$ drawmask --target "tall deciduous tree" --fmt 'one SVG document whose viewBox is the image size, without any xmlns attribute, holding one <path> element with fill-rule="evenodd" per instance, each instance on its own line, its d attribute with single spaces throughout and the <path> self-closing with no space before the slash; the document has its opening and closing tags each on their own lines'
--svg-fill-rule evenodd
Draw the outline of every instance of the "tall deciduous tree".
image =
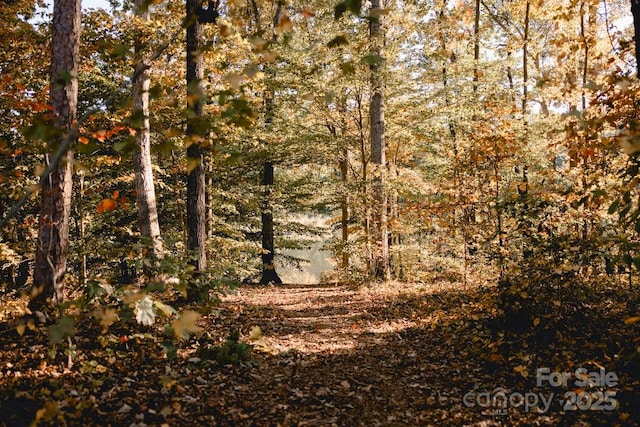
<svg viewBox="0 0 640 427">
<path fill-rule="evenodd" d="M 40 219 L 34 275 L 34 288 L 30 306 L 36 308 L 43 305 L 48 298 L 59 303 L 64 297 L 63 281 L 66 270 L 72 187 L 73 153 L 69 147 L 78 135 L 74 128 L 77 120 L 78 70 L 81 21 L 81 0 L 54 0 L 52 28 L 50 86 L 50 96 L 53 109 L 53 121 L 59 129 L 53 140 L 49 141 L 48 151 L 45 156 L 45 163 L 56 165 L 47 177 L 42 188 Z"/>
<path fill-rule="evenodd" d="M 139 150 L 135 152 L 134 161 L 138 214 L 138 221 L 141 235 L 152 240 L 152 255 L 156 258 L 161 255 L 162 247 L 152 168 L 150 141 L 149 105 L 150 71 L 144 61 L 142 40 L 137 37 L 135 46 L 136 56 L 136 72 L 132 87 L 132 116 L 134 125 L 137 130 L 136 139 Z M 135 14 L 142 22 L 149 21 L 148 2 L 143 0 L 134 0 Z"/>
<path fill-rule="evenodd" d="M 270 283 L 281 284 L 282 281 L 276 270 L 274 262 L 275 251 L 274 230 L 273 210 L 271 204 L 271 190 L 274 184 L 274 166 L 272 160 L 266 160 L 263 167 L 263 175 L 262 184 L 264 188 L 264 194 L 261 218 L 262 228 L 262 275 L 260 281 L 261 285 Z M 265 127 L 268 131 L 273 121 L 274 107 L 274 95 L 271 90 L 266 89 L 264 98 L 265 112 Z M 273 20 L 273 41 L 277 41 L 276 31 L 279 26 L 284 5 L 282 1 L 278 0 Z M 252 2 L 253 6 L 257 28 L 260 32 L 260 25 L 258 9 L 255 1 Z M 274 77 L 276 71 L 270 70 L 271 77 Z"/>
<path fill-rule="evenodd" d="M 377 169 L 373 188 L 376 205 L 373 210 L 373 229 L 376 247 L 373 252 L 373 273 L 377 278 L 388 279 L 390 274 L 389 263 L 389 253 L 387 211 L 388 204 L 386 190 L 386 156 L 384 116 L 384 83 L 381 71 L 381 54 L 383 35 L 380 11 L 382 6 L 380 0 L 372 0 L 371 5 L 372 12 L 370 19 L 370 38 L 372 52 L 370 68 L 371 78 L 370 120 L 371 160 Z"/>
<path fill-rule="evenodd" d="M 196 253 L 196 267 L 199 272 L 207 267 L 206 244 L 206 218 L 205 203 L 206 199 L 205 172 L 201 144 L 204 136 L 202 123 L 203 111 L 203 90 L 202 81 L 204 77 L 204 64 L 201 49 L 202 26 L 198 19 L 198 14 L 202 9 L 202 0 L 186 0 L 187 17 L 186 40 L 186 62 L 187 102 L 188 118 L 186 134 L 188 147 L 187 152 L 188 171 L 187 186 L 187 248 Z"/>
<path fill-rule="evenodd" d="M 635 40 L 635 50 L 637 73 L 640 78 L 640 0 L 631 0 L 631 9 L 633 17 L 634 24 Z"/>
</svg>

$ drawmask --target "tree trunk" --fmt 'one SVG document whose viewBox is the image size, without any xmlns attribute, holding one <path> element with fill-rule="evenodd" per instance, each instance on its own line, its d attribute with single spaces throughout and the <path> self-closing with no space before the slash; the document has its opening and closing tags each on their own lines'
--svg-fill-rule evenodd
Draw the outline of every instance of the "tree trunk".
<svg viewBox="0 0 640 427">
<path fill-rule="evenodd" d="M 197 272 L 205 270 L 207 265 L 206 250 L 206 222 L 205 199 L 205 174 L 202 149 L 199 144 L 203 136 L 200 121 L 203 116 L 202 87 L 202 82 L 204 75 L 204 65 L 200 50 L 201 46 L 202 28 L 197 19 L 196 11 L 200 9 L 202 3 L 198 0 L 187 0 L 187 20 L 188 20 L 186 41 L 187 53 L 187 67 L 186 71 L 187 89 L 187 106 L 189 115 L 186 132 L 189 145 L 187 149 L 188 174 L 187 183 L 187 246 L 189 250 L 195 252 Z"/>
<path fill-rule="evenodd" d="M 637 68 L 638 77 L 640 78 L 640 0 L 631 0 L 631 10 L 633 17 L 634 24 L 635 44 L 635 54 L 637 62 L 636 66 Z"/>
<path fill-rule="evenodd" d="M 379 279 L 388 280 L 390 275 L 387 212 L 388 204 L 386 190 L 386 154 L 384 120 L 384 84 L 381 74 L 380 61 L 376 60 L 370 65 L 371 81 L 370 119 L 371 159 L 376 168 L 373 186 L 374 197 L 376 205 L 373 210 L 373 221 L 375 244 L 373 259 L 373 272 L 375 277 Z M 383 39 L 381 17 L 372 17 L 370 21 L 370 39 L 374 55 L 379 57 L 381 53 L 382 37 Z M 373 0 L 371 4 L 372 9 L 381 9 L 380 0 Z"/>
<path fill-rule="evenodd" d="M 348 272 L 349 266 L 349 253 L 348 249 L 349 233 L 348 228 L 349 214 L 349 210 L 348 208 L 349 204 L 347 184 L 348 184 L 348 149 L 346 144 L 342 150 L 342 154 L 339 161 L 339 164 L 341 179 L 343 186 L 343 193 L 341 197 L 341 228 L 342 250 L 341 268 Z"/>
<path fill-rule="evenodd" d="M 48 298 L 58 303 L 65 298 L 63 282 L 66 269 L 72 188 L 73 151 L 67 150 L 48 177 L 42 189 L 38 244 L 34 274 L 34 285 L 30 307 L 39 308 L 45 305 Z M 45 158 L 47 166 L 54 160 L 53 153 L 56 147 L 70 132 L 77 133 L 73 128 L 77 119 L 78 73 L 81 21 L 81 0 L 54 0 L 50 82 L 50 97 L 56 124 L 61 131 L 50 146 Z"/>
<path fill-rule="evenodd" d="M 271 202 L 271 189 L 274 183 L 274 170 L 273 163 L 269 160 L 264 162 L 263 171 L 263 178 L 262 185 L 264 186 L 263 201 L 263 208 L 261 217 L 262 227 L 262 275 L 260 280 L 260 284 L 282 284 L 282 281 L 276 271 L 274 261 L 275 251 L 273 213 Z M 268 130 L 272 122 L 273 112 L 273 94 L 268 88 L 265 92 L 264 106 L 265 104 L 265 129 Z M 277 7 L 274 15 L 273 24 L 274 31 L 273 40 L 277 40 L 275 31 L 279 23 L 284 3 L 280 0 L 278 0 Z M 255 1 L 253 3 L 256 25 L 260 31 L 259 14 Z M 275 69 L 270 69 L 269 74 L 275 78 Z"/>
<path fill-rule="evenodd" d="M 137 72 L 132 87 L 132 113 L 133 125 L 137 131 L 136 138 L 139 149 L 134 156 L 135 181 L 136 185 L 139 229 L 142 236 L 149 238 L 152 244 L 151 251 L 152 258 L 157 258 L 161 256 L 162 246 L 153 177 L 150 142 L 149 103 L 150 69 L 144 64 L 141 41 L 137 40 L 135 45 L 137 63 L 136 68 Z M 143 4 L 143 0 L 135 0 L 135 15 L 145 21 L 149 21 L 149 12 Z"/>
<path fill-rule="evenodd" d="M 260 280 L 260 284 L 283 284 L 276 271 L 274 263 L 274 253 L 275 249 L 274 238 L 273 215 L 270 200 L 271 191 L 274 181 L 274 168 L 272 163 L 268 161 L 264 164 L 262 185 L 264 186 L 264 203 L 261 217 L 262 221 L 262 276 Z"/>
</svg>

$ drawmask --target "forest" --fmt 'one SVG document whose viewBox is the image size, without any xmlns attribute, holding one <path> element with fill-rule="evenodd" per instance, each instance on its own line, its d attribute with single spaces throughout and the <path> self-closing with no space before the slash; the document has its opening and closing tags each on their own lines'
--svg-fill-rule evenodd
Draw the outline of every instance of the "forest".
<svg viewBox="0 0 640 427">
<path fill-rule="evenodd" d="M 0 426 L 169 426 L 178 424 L 212 426 L 640 426 L 640 36 L 640 0 L 169 0 L 0 0 Z"/>
</svg>

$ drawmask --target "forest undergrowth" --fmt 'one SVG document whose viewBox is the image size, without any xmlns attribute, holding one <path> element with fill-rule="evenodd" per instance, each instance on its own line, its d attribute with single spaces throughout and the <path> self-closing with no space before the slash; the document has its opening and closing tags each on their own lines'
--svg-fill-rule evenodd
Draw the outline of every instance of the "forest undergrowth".
<svg viewBox="0 0 640 427">
<path fill-rule="evenodd" d="M 294 426 L 565 425 L 569 426 L 640 425 L 640 362 L 637 355 L 638 323 L 625 325 L 627 299 L 638 297 L 627 292 L 594 292 L 592 301 L 584 303 L 580 312 L 539 319 L 529 325 L 514 325 L 502 320 L 492 299 L 495 289 L 448 284 L 395 284 L 354 287 L 340 284 L 315 285 L 243 286 L 224 298 L 216 311 L 198 321 L 201 331 L 180 343 L 176 360 L 168 360 L 156 335 L 135 329 L 112 328 L 105 334 L 92 324 L 79 324 L 73 342 L 72 367 L 60 356 L 50 359 L 47 329 L 41 326 L 19 337 L 9 318 L 25 303 L 9 295 L 3 296 L 0 332 L 0 426 L 56 425 L 169 426 L 179 425 L 222 426 Z M 613 409 L 598 410 L 597 398 L 607 396 L 604 407 L 613 398 L 618 402 Z M 578 396 L 575 409 L 571 409 L 571 396 Z M 581 387 L 583 372 L 591 383 Z M 552 382 L 563 375 L 567 384 Z M 546 368 L 547 377 L 536 373 Z"/>
</svg>

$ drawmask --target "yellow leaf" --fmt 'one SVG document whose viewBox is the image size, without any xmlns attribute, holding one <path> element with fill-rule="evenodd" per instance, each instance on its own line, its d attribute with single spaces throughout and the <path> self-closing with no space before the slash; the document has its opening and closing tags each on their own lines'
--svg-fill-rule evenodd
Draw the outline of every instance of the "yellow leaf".
<svg viewBox="0 0 640 427">
<path fill-rule="evenodd" d="M 538 326 L 540 322 L 540 318 L 535 318 L 533 322 L 534 326 Z"/>
<path fill-rule="evenodd" d="M 107 308 L 101 311 L 97 311 L 94 315 L 99 321 L 101 325 L 105 330 L 114 323 L 119 320 L 119 317 L 116 310 L 112 308 Z"/>
<path fill-rule="evenodd" d="M 39 409 L 36 414 L 34 421 L 34 426 L 41 422 L 50 420 L 57 414 L 59 410 L 56 402 L 48 401 L 43 408 Z"/>
<path fill-rule="evenodd" d="M 634 316 L 636 317 L 632 317 L 625 320 L 624 322 L 626 325 L 638 322 L 639 320 L 640 322 L 640 316 Z"/>
<path fill-rule="evenodd" d="M 519 365 L 519 366 L 514 367 L 514 371 L 518 372 L 522 376 L 526 378 L 527 376 L 528 378 L 528 372 L 527 367 L 523 365 Z"/>
<path fill-rule="evenodd" d="M 229 73 L 231 74 L 227 75 L 226 79 L 233 90 L 235 90 L 239 89 L 244 80 L 244 78 L 242 74 L 238 73 Z"/>
<path fill-rule="evenodd" d="M 262 329 L 257 325 L 252 327 L 249 333 L 250 338 L 253 340 L 260 340 L 263 336 Z"/>
<path fill-rule="evenodd" d="M 200 158 L 188 158 L 187 161 L 187 172 L 190 173 L 195 169 L 200 166 L 201 162 Z"/>
<path fill-rule="evenodd" d="M 179 318 L 172 322 L 172 327 L 176 336 L 180 338 L 184 337 L 190 333 L 194 333 L 200 331 L 201 328 L 196 325 L 196 321 L 202 316 L 200 314 L 194 311 L 188 310 L 184 310 L 181 314 Z"/>
<path fill-rule="evenodd" d="M 24 334 L 26 327 L 26 325 L 22 323 L 18 325 L 17 325 L 16 329 L 19 336 L 22 336 Z"/>
</svg>

